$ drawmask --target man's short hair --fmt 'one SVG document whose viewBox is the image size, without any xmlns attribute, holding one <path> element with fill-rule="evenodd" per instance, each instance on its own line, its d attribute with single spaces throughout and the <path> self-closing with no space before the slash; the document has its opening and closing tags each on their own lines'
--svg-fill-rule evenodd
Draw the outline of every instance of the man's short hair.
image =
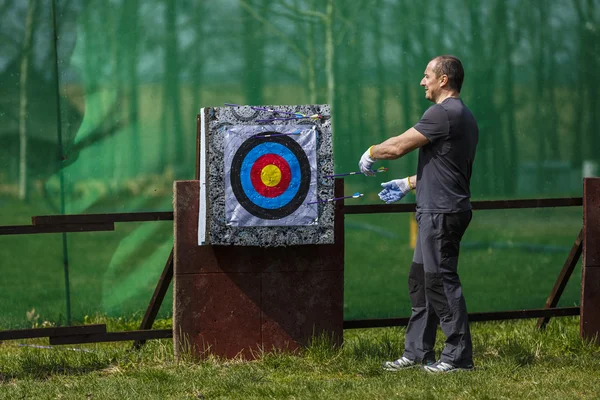
<svg viewBox="0 0 600 400">
<path fill-rule="evenodd" d="M 432 69 L 438 77 L 442 75 L 447 75 L 448 79 L 448 83 L 450 88 L 460 93 L 464 78 L 464 70 L 461 62 L 458 58 L 451 55 L 441 55 L 432 59 L 432 61 L 436 61 L 435 65 Z"/>
</svg>

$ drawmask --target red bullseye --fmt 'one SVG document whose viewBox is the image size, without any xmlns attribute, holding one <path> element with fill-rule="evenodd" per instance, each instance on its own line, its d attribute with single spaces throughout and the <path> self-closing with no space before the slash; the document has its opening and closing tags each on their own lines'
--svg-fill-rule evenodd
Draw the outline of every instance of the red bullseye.
<svg viewBox="0 0 600 400">
<path fill-rule="evenodd" d="M 281 157 L 275 154 L 266 154 L 259 157 L 254 164 L 251 169 L 250 175 L 252 184 L 255 190 L 261 195 L 268 198 L 273 198 L 279 196 L 287 190 L 291 180 L 291 173 L 290 168 L 286 161 Z"/>
</svg>

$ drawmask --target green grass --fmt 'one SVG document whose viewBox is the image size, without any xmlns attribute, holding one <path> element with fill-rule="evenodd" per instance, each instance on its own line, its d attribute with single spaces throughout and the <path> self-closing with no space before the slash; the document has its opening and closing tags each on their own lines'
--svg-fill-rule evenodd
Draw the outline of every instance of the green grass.
<svg viewBox="0 0 600 400">
<path fill-rule="evenodd" d="M 21 347 L 15 342 L 4 342 L 0 347 L 0 399 L 115 399 L 134 398 L 157 399 L 380 399 L 399 398 L 424 399 L 596 399 L 600 390 L 600 346 L 582 341 L 579 337 L 579 317 L 552 319 L 547 330 L 540 333 L 534 329 L 535 320 L 477 323 L 472 324 L 476 370 L 440 376 L 432 376 L 419 369 L 390 373 L 380 370 L 381 361 L 397 358 L 403 350 L 404 328 L 386 328 L 345 331 L 345 345 L 335 348 L 324 340 L 317 340 L 295 355 L 281 352 L 260 353 L 256 361 L 222 360 L 212 357 L 202 361 L 194 361 L 184 356 L 182 360 L 174 360 L 171 340 L 150 341 L 139 353 L 130 351 L 130 342 L 44 348 Z M 129 329 L 138 325 L 136 320 L 101 319 L 88 322 L 107 322 L 111 329 Z M 44 340 L 22 342 L 44 346 Z M 442 345 L 440 331 L 437 348 L 438 355 Z M 168 326 L 169 320 L 159 321 L 161 327 Z"/>
</svg>

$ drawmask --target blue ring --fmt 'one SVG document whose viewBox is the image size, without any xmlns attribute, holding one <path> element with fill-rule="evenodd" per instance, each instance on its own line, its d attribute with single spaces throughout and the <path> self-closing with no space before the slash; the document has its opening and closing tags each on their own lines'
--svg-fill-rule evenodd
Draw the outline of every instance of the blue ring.
<svg viewBox="0 0 600 400">
<path fill-rule="evenodd" d="M 299 180 L 301 175 L 300 165 L 295 155 L 286 147 L 281 144 L 272 142 L 266 142 L 255 147 L 248 152 L 242 163 L 240 174 L 242 189 L 250 200 L 256 205 L 266 209 L 277 209 L 282 207 L 292 201 L 298 191 L 300 184 Z M 253 186 L 250 175 L 252 167 L 257 160 L 265 154 L 274 154 L 283 158 L 289 164 L 291 176 L 289 187 L 280 195 L 273 198 L 266 197 L 258 193 Z"/>
</svg>

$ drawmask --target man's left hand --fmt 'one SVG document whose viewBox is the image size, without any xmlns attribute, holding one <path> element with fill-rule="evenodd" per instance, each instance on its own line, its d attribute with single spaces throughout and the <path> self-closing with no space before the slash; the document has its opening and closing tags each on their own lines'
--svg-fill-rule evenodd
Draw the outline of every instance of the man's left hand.
<svg viewBox="0 0 600 400">
<path fill-rule="evenodd" d="M 398 179 L 383 183 L 380 185 L 384 188 L 379 194 L 380 199 L 384 201 L 388 204 L 401 200 L 411 189 L 409 181 L 409 177 L 402 179 Z"/>
</svg>

